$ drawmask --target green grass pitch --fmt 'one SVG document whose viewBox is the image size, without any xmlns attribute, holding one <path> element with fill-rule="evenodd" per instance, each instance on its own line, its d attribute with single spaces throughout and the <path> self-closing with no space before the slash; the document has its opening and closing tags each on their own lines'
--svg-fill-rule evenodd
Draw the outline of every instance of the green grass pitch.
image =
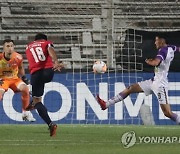
<svg viewBox="0 0 180 154">
<path fill-rule="evenodd" d="M 125 125 L 58 125 L 58 128 L 56 137 L 49 137 L 49 132 L 46 125 L 28 125 L 0 125 L 0 154 L 122 154 L 154 154 L 158 153 L 169 154 L 175 154 L 179 153 L 180 143 L 166 143 L 162 144 L 154 143 L 137 143 L 132 147 L 127 149 L 122 146 L 121 139 L 122 134 L 128 131 L 134 131 L 136 134 L 136 136 L 168 136 L 172 137 L 173 136 L 180 137 L 180 126 L 147 126 Z"/>
</svg>

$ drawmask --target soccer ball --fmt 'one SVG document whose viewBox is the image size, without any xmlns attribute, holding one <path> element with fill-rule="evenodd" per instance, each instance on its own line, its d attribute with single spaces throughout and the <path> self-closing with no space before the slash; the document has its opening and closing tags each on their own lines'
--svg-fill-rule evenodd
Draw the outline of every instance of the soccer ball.
<svg viewBox="0 0 180 154">
<path fill-rule="evenodd" d="M 105 73 L 107 70 L 107 65 L 102 61 L 96 61 L 93 65 L 93 72 L 96 73 Z"/>
</svg>

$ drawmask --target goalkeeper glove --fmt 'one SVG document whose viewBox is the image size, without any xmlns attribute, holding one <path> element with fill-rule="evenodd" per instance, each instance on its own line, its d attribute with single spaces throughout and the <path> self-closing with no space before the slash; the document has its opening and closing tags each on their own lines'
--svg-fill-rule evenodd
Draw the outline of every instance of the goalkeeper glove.
<svg viewBox="0 0 180 154">
<path fill-rule="evenodd" d="M 25 75 L 20 78 L 24 81 L 23 82 L 27 84 L 27 85 L 30 84 L 30 81 Z"/>
<path fill-rule="evenodd" d="M 0 84 L 2 87 L 3 82 L 4 83 L 3 79 L 0 79 Z"/>
</svg>

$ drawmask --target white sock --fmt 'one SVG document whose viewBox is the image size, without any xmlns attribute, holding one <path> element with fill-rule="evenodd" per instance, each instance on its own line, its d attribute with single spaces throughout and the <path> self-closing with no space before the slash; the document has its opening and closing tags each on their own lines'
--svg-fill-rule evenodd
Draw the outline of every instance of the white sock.
<svg viewBox="0 0 180 154">
<path fill-rule="evenodd" d="M 106 106 L 107 107 L 111 106 L 109 105 L 114 105 L 114 104 L 123 100 L 124 99 L 122 94 L 120 92 L 119 94 L 112 98 L 107 101 Z"/>
</svg>

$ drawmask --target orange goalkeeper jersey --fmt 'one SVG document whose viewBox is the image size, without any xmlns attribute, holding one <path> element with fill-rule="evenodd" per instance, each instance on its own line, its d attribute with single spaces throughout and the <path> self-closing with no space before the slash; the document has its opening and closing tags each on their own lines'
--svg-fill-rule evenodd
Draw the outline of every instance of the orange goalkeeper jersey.
<svg viewBox="0 0 180 154">
<path fill-rule="evenodd" d="M 4 79 L 9 78 L 15 79 L 18 78 L 18 70 L 19 70 L 18 68 L 21 64 L 23 60 L 22 56 L 16 52 L 13 52 L 11 56 L 11 58 L 8 62 L 4 57 L 4 53 L 0 53 L 0 79 Z"/>
</svg>

